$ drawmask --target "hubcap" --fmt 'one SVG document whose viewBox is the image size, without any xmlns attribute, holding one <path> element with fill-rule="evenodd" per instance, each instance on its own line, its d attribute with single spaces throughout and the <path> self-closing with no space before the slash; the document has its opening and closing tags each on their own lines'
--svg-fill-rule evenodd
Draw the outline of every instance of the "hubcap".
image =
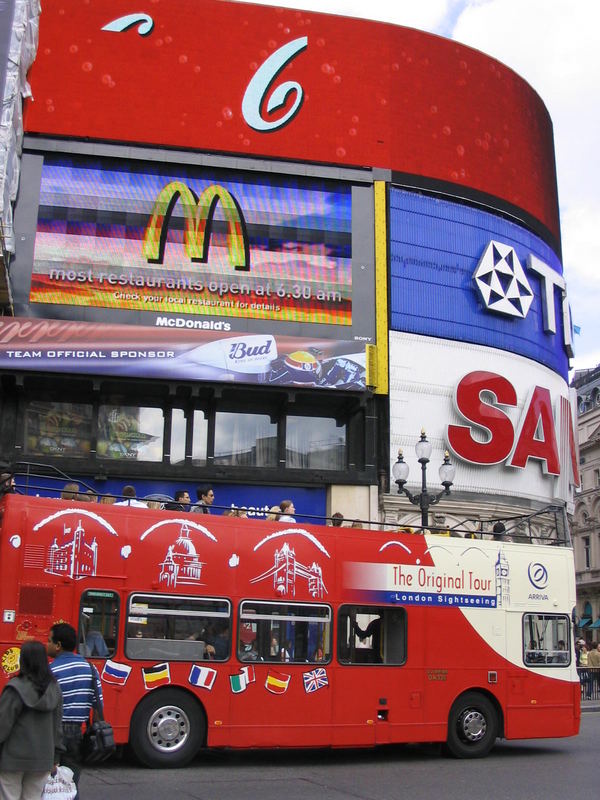
<svg viewBox="0 0 600 800">
<path fill-rule="evenodd" d="M 487 723 L 484 715 L 476 709 L 468 709 L 461 715 L 461 732 L 465 740 L 469 742 L 475 742 L 479 741 L 485 736 L 487 729 Z"/>
<path fill-rule="evenodd" d="M 148 721 L 147 731 L 149 740 L 154 748 L 161 752 L 172 752 L 183 747 L 190 735 L 190 725 L 189 718 L 181 708 L 175 706 L 167 705 L 155 710 Z"/>
</svg>

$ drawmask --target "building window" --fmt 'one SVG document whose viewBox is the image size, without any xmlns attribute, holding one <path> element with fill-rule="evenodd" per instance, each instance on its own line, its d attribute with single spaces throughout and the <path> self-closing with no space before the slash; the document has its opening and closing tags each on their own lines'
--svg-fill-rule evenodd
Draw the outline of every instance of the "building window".
<svg viewBox="0 0 600 800">
<path fill-rule="evenodd" d="M 99 459 L 109 459 L 129 461 L 148 461 L 153 462 L 162 461 L 164 424 L 162 409 L 142 407 L 114 405 L 101 405 L 99 409 L 97 454 Z"/>
<path fill-rule="evenodd" d="M 28 403 L 25 409 L 24 432 L 24 452 L 28 455 L 36 455 L 78 458 L 89 458 L 91 446 L 90 432 L 92 423 L 92 405 L 41 401 L 35 400 Z"/>
<path fill-rule="evenodd" d="M 596 487 L 600 486 L 600 469 L 595 469 L 594 472 L 594 486 Z"/>
<path fill-rule="evenodd" d="M 587 536 L 582 537 L 584 556 L 584 561 L 585 569 L 591 569 L 591 553 L 590 538 L 591 537 Z"/>
<path fill-rule="evenodd" d="M 204 412 L 199 410 L 195 410 L 193 416 L 193 428 L 192 451 L 192 462 L 194 466 L 205 466 L 207 462 L 208 421 Z"/>
<path fill-rule="evenodd" d="M 272 422 L 269 416 L 258 414 L 245 414 L 225 412 L 216 412 L 215 419 L 214 463 L 241 466 L 273 467 L 277 466 L 277 424 Z"/>
<path fill-rule="evenodd" d="M 187 426 L 186 416 L 183 409 L 173 408 L 171 414 L 170 458 L 169 459 L 171 464 L 177 464 L 185 461 L 186 430 Z"/>
<path fill-rule="evenodd" d="M 346 465 L 346 424 L 338 425 L 335 419 L 323 417 L 288 416 L 286 426 L 286 466 L 292 468 L 334 470 L 343 470 Z"/>
</svg>

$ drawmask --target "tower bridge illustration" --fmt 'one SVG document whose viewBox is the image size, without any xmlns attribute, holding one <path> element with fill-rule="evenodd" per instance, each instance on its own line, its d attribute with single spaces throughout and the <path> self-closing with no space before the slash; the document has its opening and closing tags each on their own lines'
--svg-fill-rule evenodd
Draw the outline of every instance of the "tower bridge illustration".
<svg viewBox="0 0 600 800">
<path fill-rule="evenodd" d="M 80 519 L 74 530 L 68 525 L 63 526 L 62 542 L 59 544 L 56 537 L 53 541 L 49 551 L 46 572 L 57 575 L 66 576 L 76 580 L 96 575 L 97 565 L 98 547 L 95 536 L 91 542 L 86 541 L 86 535 Z"/>
<path fill-rule="evenodd" d="M 309 594 L 315 598 L 321 598 L 328 593 L 323 581 L 321 567 L 314 561 L 311 566 L 306 566 L 297 561 L 294 549 L 290 547 L 288 543 L 284 543 L 280 550 L 276 550 L 274 554 L 274 565 L 260 575 L 252 579 L 250 583 L 255 583 L 272 578 L 274 588 L 277 593 L 285 596 L 290 595 L 294 597 L 296 593 L 296 579 L 302 579 L 307 581 Z"/>
<path fill-rule="evenodd" d="M 161 569 L 159 576 L 159 583 L 163 583 L 168 587 L 173 587 L 179 584 L 183 585 L 200 584 L 202 571 L 205 562 L 200 561 L 197 551 L 190 537 L 190 528 L 184 523 L 174 544 L 169 545 L 164 559 L 159 565 Z"/>
</svg>

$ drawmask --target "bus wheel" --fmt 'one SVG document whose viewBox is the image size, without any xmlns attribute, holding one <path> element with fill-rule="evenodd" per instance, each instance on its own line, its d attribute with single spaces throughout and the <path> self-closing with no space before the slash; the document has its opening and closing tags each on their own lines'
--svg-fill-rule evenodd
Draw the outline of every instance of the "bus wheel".
<svg viewBox="0 0 600 800">
<path fill-rule="evenodd" d="M 491 701 L 483 695 L 476 692 L 467 692 L 455 701 L 450 711 L 448 727 L 447 748 L 451 755 L 457 758 L 475 758 L 482 757 L 488 754 L 495 742 L 498 730 L 498 720 L 497 713 Z"/>
<path fill-rule="evenodd" d="M 130 732 L 130 744 L 135 755 L 142 764 L 151 767 L 179 767 L 185 765 L 195 756 L 205 739 L 206 725 L 204 717 L 198 705 L 191 697 L 176 689 L 164 689 L 159 691 L 155 690 L 140 703 L 132 716 Z"/>
</svg>

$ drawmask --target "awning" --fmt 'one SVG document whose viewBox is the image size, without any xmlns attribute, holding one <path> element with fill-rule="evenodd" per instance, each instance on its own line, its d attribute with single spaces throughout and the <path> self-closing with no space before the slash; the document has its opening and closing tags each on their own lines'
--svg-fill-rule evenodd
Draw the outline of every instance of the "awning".
<svg viewBox="0 0 600 800">
<path fill-rule="evenodd" d="M 594 623 L 589 626 L 591 628 L 600 628 L 600 618 L 599 618 L 595 620 Z"/>
<path fill-rule="evenodd" d="M 583 627 L 589 625 L 589 623 L 593 620 L 589 617 L 586 617 L 581 619 L 578 625 L 578 627 Z"/>
</svg>

